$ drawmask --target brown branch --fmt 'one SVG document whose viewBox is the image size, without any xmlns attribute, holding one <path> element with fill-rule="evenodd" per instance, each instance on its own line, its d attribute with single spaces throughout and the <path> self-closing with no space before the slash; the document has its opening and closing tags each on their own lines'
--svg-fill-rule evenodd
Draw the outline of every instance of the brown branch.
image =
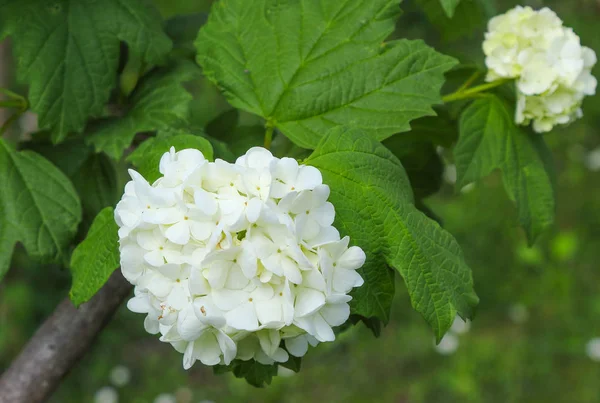
<svg viewBox="0 0 600 403">
<path fill-rule="evenodd" d="M 0 378 L 0 403 L 35 403 L 42 402 L 49 397 L 59 384 L 61 380 L 90 347 L 95 338 L 107 323 L 131 290 L 131 286 L 123 277 L 118 269 L 97 294 L 88 302 L 76 309 L 68 298 L 61 302 L 50 317 L 40 327 L 17 358 Z"/>
</svg>

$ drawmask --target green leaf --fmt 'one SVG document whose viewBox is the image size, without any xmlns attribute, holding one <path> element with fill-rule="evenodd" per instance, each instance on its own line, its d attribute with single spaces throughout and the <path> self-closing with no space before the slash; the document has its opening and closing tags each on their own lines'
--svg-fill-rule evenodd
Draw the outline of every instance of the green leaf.
<svg viewBox="0 0 600 403">
<path fill-rule="evenodd" d="M 230 136 L 230 133 L 234 131 L 238 127 L 239 121 L 239 111 L 236 109 L 231 109 L 225 111 L 206 124 L 205 130 L 207 134 L 214 138 L 218 139 L 223 140 L 223 136 L 224 137 Z"/>
<path fill-rule="evenodd" d="M 119 267 L 118 227 L 114 219 L 114 211 L 113 207 L 107 207 L 96 216 L 84 241 L 79 244 L 72 254 L 70 267 L 73 279 L 70 294 L 70 299 L 77 306 L 87 301 L 95 295 L 106 282 L 114 270 Z"/>
<path fill-rule="evenodd" d="M 350 322 L 354 325 L 361 321 L 372 333 L 376 337 L 380 337 L 382 329 L 383 323 L 376 317 L 367 318 L 363 316 L 353 314 L 350 317 Z"/>
<path fill-rule="evenodd" d="M 273 136 L 273 140 L 271 144 L 270 150 L 273 154 L 275 156 L 279 158 L 287 157 L 292 158 L 299 160 L 304 160 L 310 155 L 312 151 L 307 149 L 302 148 L 293 143 L 291 140 L 281 133 L 275 129 Z M 264 128 L 263 130 L 263 136 L 264 134 Z M 263 141 L 264 143 L 264 136 Z"/>
<path fill-rule="evenodd" d="M 268 365 L 261 364 L 253 360 L 246 361 L 235 360 L 228 365 L 219 365 L 213 366 L 213 372 L 218 375 L 233 372 L 234 376 L 238 378 L 245 378 L 247 382 L 253 386 L 261 388 L 271 383 L 273 376 L 277 375 L 278 364 Z M 299 369 L 299 359 L 294 358 L 289 360 L 284 366 L 293 361 L 292 367 L 293 366 L 297 365 Z"/>
<path fill-rule="evenodd" d="M 196 43 L 198 51 L 197 59 L 207 77 L 221 88 L 233 106 L 263 117 L 300 147 L 314 149 L 327 130 L 342 124 L 360 128 L 380 141 L 396 133 L 410 130 L 409 120 L 434 114 L 430 105 L 441 102 L 439 93 L 444 73 L 455 64 L 455 60 L 436 52 L 421 41 L 402 40 L 382 43 L 394 30 L 396 18 L 399 14 L 399 0 L 351 0 L 325 2 L 318 0 L 286 1 L 264 0 L 223 0 L 214 4 L 208 22 L 200 31 Z"/>
<path fill-rule="evenodd" d="M 198 134 L 209 141 L 213 149 L 214 154 L 214 158 L 219 158 L 229 162 L 235 162 L 236 157 L 227 144 L 224 142 L 205 134 Z"/>
<path fill-rule="evenodd" d="M 440 3 L 442 7 L 448 18 L 452 18 L 454 15 L 455 11 L 461 0 L 439 0 Z"/>
<path fill-rule="evenodd" d="M 190 14 L 176 15 L 166 21 L 165 26 L 165 30 L 167 34 L 173 42 L 175 52 L 191 59 L 195 57 L 195 53 L 194 40 L 196 39 L 199 29 L 206 22 L 208 15 L 205 13 L 196 13 Z"/>
<path fill-rule="evenodd" d="M 88 223 L 103 209 L 110 206 L 115 206 L 119 199 L 122 189 L 118 189 L 118 180 L 116 168 L 113 162 L 104 154 L 92 154 L 82 165 L 80 169 L 71 178 L 71 179 L 81 198 L 85 218 Z"/>
<path fill-rule="evenodd" d="M 442 187 L 444 167 L 442 160 L 436 150 L 435 144 L 444 143 L 447 147 L 458 136 L 457 129 L 453 122 L 439 117 L 424 117 L 411 123 L 412 131 L 387 138 L 383 143 L 401 162 L 407 173 L 416 199 L 419 200 L 435 193 Z"/>
<path fill-rule="evenodd" d="M 181 135 L 155 137 L 147 140 L 133 153 L 128 157 L 128 161 L 132 162 L 143 176 L 151 183 L 160 177 L 159 164 L 161 157 L 173 147 L 178 151 L 185 149 L 192 148 L 200 150 L 206 159 L 213 160 L 213 150 L 209 141 L 203 137 L 190 134 L 179 134 Z"/>
<path fill-rule="evenodd" d="M 368 259 L 360 272 L 366 282 L 353 293 L 352 313 L 368 317 L 376 316 L 386 322 L 391 296 L 387 290 L 391 281 L 388 266 L 397 270 L 402 276 L 407 286 L 413 307 L 422 314 L 433 329 L 439 341 L 451 325 L 457 313 L 462 317 L 471 317 L 478 300 L 474 291 L 471 271 L 465 262 L 460 247 L 450 234 L 415 208 L 408 178 L 399 160 L 385 147 L 361 131 L 341 128 L 330 131 L 306 162 L 322 171 L 324 180 L 331 188 L 330 200 L 336 208 L 336 226 L 343 235 L 349 235 L 353 244 L 358 245 L 365 250 Z"/>
<path fill-rule="evenodd" d="M 472 35 L 479 29 L 484 27 L 488 19 L 485 14 L 484 7 L 481 0 L 415 0 L 423 10 L 427 18 L 436 29 L 440 32 L 442 41 L 454 41 L 462 37 Z M 452 13 L 448 13 L 448 8 L 444 7 L 444 2 L 450 6 L 454 3 L 458 4 L 452 9 Z"/>
<path fill-rule="evenodd" d="M 53 142 L 63 141 L 69 132 L 79 132 L 83 130 L 88 117 L 100 115 L 115 84 L 120 51 L 120 41 L 126 42 L 133 51 L 142 56 L 147 63 L 156 64 L 171 50 L 171 42 L 162 30 L 160 15 L 149 1 L 131 0 L 0 0 L 0 38 L 11 34 L 19 80 L 30 85 L 28 98 L 32 109 L 37 113 L 40 128 L 51 128 Z"/>
<path fill-rule="evenodd" d="M 75 189 L 67 177 L 46 159 L 31 151 L 16 152 L 4 140 L 0 139 L 0 212 L 0 279 L 8 270 L 15 243 L 22 242 L 29 255 L 43 261 L 58 260 L 76 232 L 81 218 L 81 205 Z"/>
<path fill-rule="evenodd" d="M 283 367 L 287 368 L 297 373 L 300 371 L 302 358 L 300 357 L 296 357 L 290 354 L 289 357 L 288 361 L 284 363 L 280 363 L 279 365 Z"/>
<path fill-rule="evenodd" d="M 246 126 L 239 126 L 239 112 L 235 108 L 224 112 L 207 124 L 206 131 L 210 136 L 227 144 L 234 156 L 238 157 L 246 153 L 251 147 L 258 146 L 263 146 L 265 131 L 265 127 L 260 125 Z"/>
<path fill-rule="evenodd" d="M 416 200 L 415 202 L 415 206 L 419 211 L 423 212 L 426 216 L 435 221 L 441 226 L 443 227 L 444 226 L 442 218 L 435 213 L 423 200 Z"/>
<path fill-rule="evenodd" d="M 74 176 L 80 170 L 82 166 L 89 158 L 93 150 L 83 142 L 81 138 L 75 138 L 69 139 L 57 145 L 51 143 L 49 136 L 46 139 L 46 132 L 38 132 L 33 135 L 33 140 L 18 144 L 21 148 L 33 151 L 43 156 L 61 170 L 64 174 L 70 178 Z"/>
<path fill-rule="evenodd" d="M 33 140 L 20 145 L 26 149 L 34 151 L 46 158 L 60 169 L 72 182 L 80 196 L 84 215 L 84 222 L 88 226 L 96 215 L 105 207 L 114 206 L 120 197 L 120 192 L 115 164 L 104 154 L 94 154 L 92 148 L 84 143 L 83 138 L 71 138 L 60 144 L 55 145 L 35 135 Z"/>
<path fill-rule="evenodd" d="M 441 146 L 445 148 L 449 148 L 458 140 L 458 125 L 448 116 L 444 110 L 440 110 L 437 116 L 429 116 L 418 119 L 411 122 L 411 131 L 387 139 L 386 141 L 393 143 L 397 138 L 401 138 L 405 141 L 414 143 L 418 142 L 422 142 Z"/>
<path fill-rule="evenodd" d="M 251 126 L 237 126 L 231 135 L 221 139 L 223 141 L 227 143 L 235 156 L 238 157 L 246 153 L 251 148 L 257 146 L 264 146 L 265 127 L 260 125 L 255 125 Z"/>
<path fill-rule="evenodd" d="M 433 144 L 422 142 L 407 142 L 403 144 L 403 148 L 399 151 L 398 146 L 404 142 L 399 139 L 386 145 L 400 160 L 405 169 L 411 184 L 415 198 L 419 200 L 437 193 L 443 184 L 444 165 Z"/>
<path fill-rule="evenodd" d="M 525 228 L 530 244 L 554 222 L 555 204 L 554 174 L 551 154 L 540 134 L 528 132 L 516 126 L 513 119 L 514 114 L 503 101 L 496 97 L 490 96 L 472 103 L 463 113 L 460 120 L 460 138 L 454 150 L 457 172 L 457 188 L 461 188 L 467 184 L 490 174 L 494 169 L 502 170 L 504 186 L 510 199 L 516 203 L 520 223 Z"/>
<path fill-rule="evenodd" d="M 125 149 L 129 147 L 136 133 L 154 131 L 185 126 L 188 118 L 188 105 L 193 96 L 183 88 L 182 83 L 196 78 L 199 73 L 198 68 L 189 62 L 182 62 L 176 65 L 157 70 L 144 79 L 136 89 L 131 99 L 131 108 L 124 117 L 119 118 L 107 119 L 92 130 L 87 140 L 96 150 L 105 152 L 116 160 L 121 157 Z"/>
<path fill-rule="evenodd" d="M 277 365 L 267 365 L 261 364 L 253 360 L 247 361 L 238 361 L 233 363 L 232 370 L 233 374 L 238 378 L 244 378 L 251 385 L 260 388 L 270 385 L 273 377 L 277 375 Z"/>
</svg>

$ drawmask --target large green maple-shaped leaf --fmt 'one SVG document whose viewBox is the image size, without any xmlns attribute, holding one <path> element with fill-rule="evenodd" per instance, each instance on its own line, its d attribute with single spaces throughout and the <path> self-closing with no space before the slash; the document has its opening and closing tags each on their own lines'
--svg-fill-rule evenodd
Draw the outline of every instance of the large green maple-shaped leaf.
<svg viewBox="0 0 600 403">
<path fill-rule="evenodd" d="M 232 105 L 263 117 L 299 146 L 313 149 L 328 130 L 340 124 L 360 128 L 380 141 L 395 133 L 410 130 L 409 120 L 434 113 L 430 105 L 441 102 L 439 91 L 444 79 L 442 74 L 455 64 L 455 60 L 436 52 L 421 41 L 402 40 L 383 43 L 384 39 L 394 31 L 396 17 L 400 14 L 399 0 L 345 0 L 337 1 L 303 0 L 288 1 L 280 0 L 221 0 L 213 6 L 208 22 L 200 31 L 196 42 L 198 63 L 203 67 L 205 75 L 222 89 Z"/>
<path fill-rule="evenodd" d="M 41 156 L 31 151 L 16 152 L 7 143 L 0 139 L 0 278 L 8 270 L 14 246 L 17 242 L 22 242 L 29 255 L 43 261 L 47 261 L 58 258 L 75 234 L 82 215 L 80 202 L 76 192 L 68 178 L 57 168 Z"/>
<path fill-rule="evenodd" d="M 70 296 L 73 303 L 77 306 L 87 301 L 100 290 L 115 269 L 119 267 L 119 256 L 118 227 L 114 219 L 114 208 L 106 207 L 96 216 L 86 237 L 77 247 L 72 254 L 70 268 L 73 278 Z"/>
<path fill-rule="evenodd" d="M 388 149 L 361 131 L 339 128 L 331 131 L 322 141 L 305 163 L 316 167 L 322 172 L 324 181 L 331 189 L 330 199 L 336 208 L 336 226 L 343 235 L 349 235 L 352 243 L 361 247 L 366 253 L 367 261 L 359 271 L 365 280 L 365 284 L 353 292 L 352 312 L 366 317 L 377 316 L 386 321 L 390 300 L 390 266 L 398 271 L 406 283 L 413 307 L 422 314 L 433 329 L 439 341 L 452 324 L 457 313 L 464 318 L 471 317 L 478 300 L 474 291 L 471 271 L 465 262 L 461 249 L 452 235 L 415 208 L 409 180 L 400 162 Z"/>
<path fill-rule="evenodd" d="M 199 69 L 192 62 L 183 62 L 172 66 L 160 69 L 152 73 L 141 82 L 132 95 L 130 109 L 124 117 L 107 119 L 91 130 L 86 140 L 90 144 L 98 151 L 103 151 L 115 159 L 119 159 L 125 150 L 131 143 L 136 133 L 170 129 L 186 126 L 189 111 L 188 104 L 194 97 L 183 88 L 182 83 L 191 80 L 199 75 Z"/>
<path fill-rule="evenodd" d="M 0 0 L 0 37 L 12 36 L 18 76 L 21 81 L 30 85 L 28 98 L 32 108 L 38 115 L 40 127 L 52 129 L 52 137 L 55 142 L 63 140 L 69 132 L 81 132 L 89 116 L 99 116 L 115 83 L 120 51 L 120 41 L 126 42 L 132 51 L 138 54 L 148 63 L 155 64 L 171 50 L 171 40 L 163 33 L 161 17 L 148 0 Z"/>
<path fill-rule="evenodd" d="M 525 229 L 530 243 L 534 242 L 537 237 L 554 222 L 555 205 L 554 174 L 551 154 L 540 134 L 530 133 L 516 126 L 511 112 L 504 101 L 494 96 L 490 96 L 472 103 L 462 114 L 460 121 L 460 137 L 454 149 L 457 172 L 457 187 L 461 188 L 467 184 L 490 174 L 494 169 L 502 170 L 504 186 L 511 200 L 516 203 L 520 223 Z"/>
</svg>

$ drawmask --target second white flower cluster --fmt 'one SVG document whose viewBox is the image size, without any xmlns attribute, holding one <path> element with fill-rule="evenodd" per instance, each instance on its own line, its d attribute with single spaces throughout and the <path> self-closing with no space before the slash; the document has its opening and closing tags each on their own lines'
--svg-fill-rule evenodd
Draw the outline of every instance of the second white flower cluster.
<svg viewBox="0 0 600 403">
<path fill-rule="evenodd" d="M 495 17 L 489 22 L 483 49 L 486 56 L 486 64 L 489 70 L 487 80 L 492 81 L 504 78 L 517 79 L 517 109 L 515 119 L 518 124 L 528 125 L 531 121 L 536 132 L 548 132 L 556 125 L 568 123 L 582 116 L 581 105 L 585 96 L 595 94 L 597 81 L 590 72 L 597 60 L 593 50 L 580 44 L 580 39 L 571 28 L 564 27 L 560 18 L 551 10 L 547 8 L 536 11 L 529 7 L 518 6 L 504 14 Z"/>
<path fill-rule="evenodd" d="M 327 201 L 330 191 L 316 168 L 299 164 L 292 158 L 275 158 L 268 150 L 259 147 L 251 149 L 233 164 L 220 160 L 208 162 L 200 151 L 192 149 L 167 152 L 160 161 L 161 178 L 151 185 L 138 172 L 130 171 L 132 179 L 126 186 L 124 196 L 117 206 L 115 216 L 119 229 L 122 273 L 135 287 L 135 297 L 128 302 L 129 310 L 146 314 L 145 327 L 148 332 L 161 334 L 161 341 L 170 343 L 183 355 L 184 368 L 190 368 L 197 359 L 206 365 L 228 364 L 234 359 L 246 360 L 254 359 L 263 364 L 288 361 L 289 355 L 304 356 L 309 345 L 336 339 L 332 327 L 342 325 L 349 317 L 349 292 L 364 282 L 356 270 L 364 264 L 365 254 L 358 246 L 348 247 L 349 237 L 340 239 L 339 232 L 332 226 L 335 214 L 333 205 Z"/>
</svg>

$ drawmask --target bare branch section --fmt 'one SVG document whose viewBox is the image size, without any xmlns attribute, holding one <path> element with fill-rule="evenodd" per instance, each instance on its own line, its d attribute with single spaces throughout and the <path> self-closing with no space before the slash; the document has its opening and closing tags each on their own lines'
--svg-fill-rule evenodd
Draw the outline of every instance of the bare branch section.
<svg viewBox="0 0 600 403">
<path fill-rule="evenodd" d="M 0 379 L 0 403 L 33 403 L 44 402 L 58 386 L 61 380 L 87 351 L 96 337 L 108 322 L 131 290 L 131 286 L 123 277 L 119 269 L 113 273 L 108 281 L 96 295 L 88 302 L 76 309 L 68 298 L 61 302 L 54 312 L 37 331 L 20 354 Z"/>
</svg>

